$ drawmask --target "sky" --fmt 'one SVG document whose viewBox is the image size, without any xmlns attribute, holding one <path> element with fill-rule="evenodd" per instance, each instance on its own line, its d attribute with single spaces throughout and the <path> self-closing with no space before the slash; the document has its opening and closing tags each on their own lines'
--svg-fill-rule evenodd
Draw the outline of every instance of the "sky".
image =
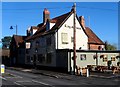
<svg viewBox="0 0 120 87">
<path fill-rule="evenodd" d="M 59 16 L 68 12 L 70 12 L 72 7 L 74 3 L 72 2 L 2 2 L 2 36 L 0 36 L 0 38 L 3 38 L 5 36 L 11 36 L 14 34 L 16 34 L 16 30 L 15 26 L 17 25 L 18 29 L 18 35 L 26 35 L 26 30 L 31 26 L 38 26 L 36 25 L 43 22 L 43 12 L 44 8 L 47 8 L 50 12 L 50 18 L 55 18 L 53 17 Z M 76 2 L 76 12 L 78 17 L 80 16 L 84 16 L 85 18 L 85 25 L 91 28 L 98 37 L 103 41 L 107 41 L 112 44 L 118 45 L 118 3 L 116 2 Z M 10 26 L 14 26 L 12 30 L 10 30 Z"/>
</svg>

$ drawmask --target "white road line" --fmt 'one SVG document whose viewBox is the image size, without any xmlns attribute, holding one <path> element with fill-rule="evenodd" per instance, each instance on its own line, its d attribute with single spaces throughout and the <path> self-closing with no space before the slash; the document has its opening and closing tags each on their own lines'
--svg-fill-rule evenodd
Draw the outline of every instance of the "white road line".
<svg viewBox="0 0 120 87">
<path fill-rule="evenodd" d="M 21 77 L 5 77 L 8 78 L 23 78 Z"/>
<path fill-rule="evenodd" d="M 15 78 L 24 78 L 22 77 L 14 74 L 10 74 L 16 77 L 12 77 Z"/>
<path fill-rule="evenodd" d="M 31 81 L 38 83 L 45 85 L 50 86 L 52 85 L 46 83 L 34 80 Z"/>
<path fill-rule="evenodd" d="M 14 84 L 18 85 L 22 85 L 16 82 L 14 82 Z"/>
<path fill-rule="evenodd" d="M 8 79 L 5 78 L 0 76 L 1 79 L 6 80 Z"/>
<path fill-rule="evenodd" d="M 26 81 L 28 80 L 24 81 L 25 80 L 21 81 L 22 80 L 18 81 L 15 82 L 20 82 L 22 82 L 20 83 L 25 82 L 32 82 L 30 81 Z"/>
<path fill-rule="evenodd" d="M 16 82 L 13 83 L 15 84 L 23 87 L 27 87 L 23 85 Z"/>
</svg>

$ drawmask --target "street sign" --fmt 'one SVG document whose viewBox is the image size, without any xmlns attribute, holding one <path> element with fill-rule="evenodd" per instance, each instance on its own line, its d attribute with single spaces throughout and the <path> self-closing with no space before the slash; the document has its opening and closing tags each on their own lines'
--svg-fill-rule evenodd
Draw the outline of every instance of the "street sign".
<svg viewBox="0 0 120 87">
<path fill-rule="evenodd" d="M 5 67 L 2 63 L 1 68 L 1 73 L 5 73 Z"/>
</svg>

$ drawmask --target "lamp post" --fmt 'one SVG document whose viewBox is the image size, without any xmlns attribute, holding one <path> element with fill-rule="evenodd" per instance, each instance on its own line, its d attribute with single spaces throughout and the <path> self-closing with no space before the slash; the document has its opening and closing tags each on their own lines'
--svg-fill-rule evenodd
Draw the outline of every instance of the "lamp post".
<svg viewBox="0 0 120 87">
<path fill-rule="evenodd" d="M 16 61 L 17 57 L 17 53 L 13 58 L 10 58 L 10 60 L 11 62 L 15 60 L 15 65 L 16 63 L 17 59 Z M 13 29 L 14 26 L 16 29 L 16 36 L 17 34 L 17 25 L 13 26 L 10 26 L 10 29 Z M 17 37 L 16 38 L 17 40 Z M 13 64 L 14 64 L 14 63 L 13 62 Z"/>
<path fill-rule="evenodd" d="M 10 26 L 10 29 L 13 29 L 14 26 L 16 29 L 16 36 L 17 34 L 17 25 L 13 26 Z"/>
</svg>

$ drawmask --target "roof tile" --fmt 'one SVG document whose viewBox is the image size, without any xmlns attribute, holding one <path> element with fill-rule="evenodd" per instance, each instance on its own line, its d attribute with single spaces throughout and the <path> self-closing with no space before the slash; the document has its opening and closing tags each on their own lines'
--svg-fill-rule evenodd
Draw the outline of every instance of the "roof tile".
<svg viewBox="0 0 120 87">
<path fill-rule="evenodd" d="M 87 33 L 88 37 L 88 43 L 100 44 L 104 44 L 102 40 L 88 27 L 86 27 L 85 32 Z"/>
</svg>

